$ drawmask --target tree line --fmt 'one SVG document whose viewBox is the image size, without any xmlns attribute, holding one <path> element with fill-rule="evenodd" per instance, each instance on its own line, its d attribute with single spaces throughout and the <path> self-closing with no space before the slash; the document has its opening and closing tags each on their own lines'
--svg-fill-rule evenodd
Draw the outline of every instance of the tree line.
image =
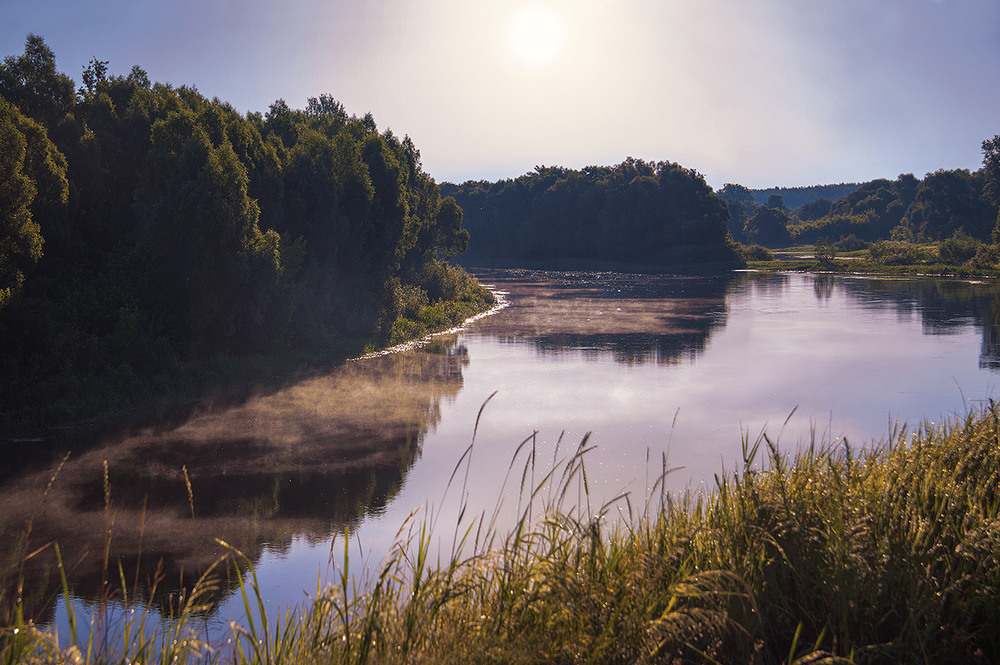
<svg viewBox="0 0 1000 665">
<path fill-rule="evenodd" d="M 853 187 L 852 191 L 835 200 L 824 197 L 813 198 L 792 209 L 780 193 L 774 191 L 763 204 L 757 200 L 757 192 L 737 184 L 728 183 L 718 192 L 726 203 L 730 216 L 728 227 L 734 238 L 741 243 L 775 247 L 824 241 L 841 245 L 845 249 L 857 249 L 878 241 L 912 242 L 917 241 L 954 241 L 971 246 L 976 242 L 995 245 L 1000 237 L 1000 135 L 983 142 L 983 167 L 973 172 L 967 169 L 941 170 L 926 174 L 922 180 L 911 174 L 901 174 L 895 180 L 877 179 Z"/>
<path fill-rule="evenodd" d="M 540 167 L 517 178 L 494 182 L 470 181 L 460 184 L 442 183 L 442 192 L 454 198 L 465 212 L 465 225 L 472 237 L 463 260 L 501 262 L 564 259 L 658 266 L 706 262 L 732 262 L 737 260 L 734 246 L 725 226 L 729 215 L 726 206 L 698 172 L 670 162 L 649 162 L 630 158 L 615 166 L 590 166 L 580 170 L 558 167 Z"/>
<path fill-rule="evenodd" d="M 264 113 L 238 114 L 230 104 L 203 96 L 196 89 L 152 82 L 138 65 L 126 75 L 110 75 L 107 62 L 94 58 L 82 72 L 82 86 L 56 69 L 54 55 L 40 36 L 28 35 L 23 55 L 7 56 L 0 67 L 0 353 L 0 386 L 8 417 L 15 404 L 72 401 L 102 382 L 127 388 L 140 376 L 169 373 L 188 360 L 308 347 L 323 349 L 346 340 L 390 341 L 404 332 L 398 325 L 437 305 L 431 319 L 448 318 L 462 310 L 441 303 L 463 300 L 478 308 L 490 296 L 444 260 L 464 250 L 468 241 L 460 207 L 422 169 L 419 152 L 410 139 L 379 130 L 371 115 L 352 116 L 330 95 L 313 98 L 299 111 L 278 100 Z"/>
</svg>

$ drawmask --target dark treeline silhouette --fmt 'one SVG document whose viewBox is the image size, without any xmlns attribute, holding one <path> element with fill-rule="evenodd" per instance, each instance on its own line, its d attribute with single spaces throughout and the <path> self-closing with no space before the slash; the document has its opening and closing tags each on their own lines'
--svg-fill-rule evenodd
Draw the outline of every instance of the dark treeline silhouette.
<svg viewBox="0 0 1000 665">
<path fill-rule="evenodd" d="M 330 96 L 309 99 L 305 110 L 293 110 L 280 99 L 265 113 L 238 114 L 230 105 L 189 88 L 153 83 L 137 65 L 125 76 L 109 76 L 108 63 L 94 58 L 83 72 L 81 87 L 56 69 L 54 55 L 39 36 L 29 35 L 23 55 L 7 57 L 0 66 L 0 392 L 0 422 L 13 416 L 21 405 L 44 405 L 55 412 L 105 391 L 120 395 L 151 387 L 142 382 L 150 376 L 171 377 L 189 360 L 290 350 L 343 348 L 347 341 L 385 343 L 415 328 L 406 321 L 439 324 L 481 304 L 491 296 L 443 259 L 465 250 L 468 234 L 462 227 L 462 211 L 422 169 L 419 152 L 410 139 L 379 131 L 371 115 L 351 116 Z"/>
<path fill-rule="evenodd" d="M 834 201 L 848 195 L 860 187 L 860 183 L 841 183 L 837 184 L 818 185 L 794 187 L 775 187 L 763 189 L 751 189 L 754 201 L 759 204 L 765 204 L 770 197 L 776 194 L 781 196 L 788 208 L 796 209 L 819 199 L 826 199 Z"/>
<path fill-rule="evenodd" d="M 607 261 L 633 265 L 664 266 L 704 262 L 733 262 L 736 258 L 734 246 L 726 230 L 727 208 L 697 172 L 669 162 L 652 163 L 630 158 L 614 167 L 592 166 L 579 170 L 557 167 L 540 167 L 518 178 L 495 182 L 469 181 L 459 185 L 442 183 L 442 193 L 453 196 L 465 213 L 465 226 L 472 235 L 464 261 L 510 262 L 564 260 Z"/>
<path fill-rule="evenodd" d="M 964 169 L 934 171 L 921 179 L 904 173 L 894 180 L 880 179 L 852 186 L 850 192 L 838 198 L 813 198 L 796 207 L 784 194 L 792 190 L 774 190 L 761 203 L 762 190 L 752 190 L 737 184 L 727 184 L 718 192 L 726 202 L 730 214 L 729 229 L 736 241 L 772 247 L 815 243 L 822 240 L 840 244 L 842 249 L 859 249 L 873 242 L 954 241 L 943 245 L 941 259 L 961 263 L 972 258 L 983 243 L 996 244 L 999 238 L 997 226 L 1000 203 L 1000 140 L 999 136 L 983 142 L 984 166 L 975 172 Z"/>
</svg>

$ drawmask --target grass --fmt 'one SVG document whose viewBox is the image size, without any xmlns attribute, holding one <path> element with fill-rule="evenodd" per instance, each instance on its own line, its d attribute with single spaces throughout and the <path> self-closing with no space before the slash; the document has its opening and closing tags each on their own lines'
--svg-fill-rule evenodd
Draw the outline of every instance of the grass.
<svg viewBox="0 0 1000 665">
<path fill-rule="evenodd" d="M 228 644 L 211 646 L 197 639 L 200 602 L 217 582 L 205 575 L 180 604 L 175 620 L 150 636 L 138 617 L 125 627 L 115 648 L 94 624 L 87 639 L 62 639 L 23 621 L 14 602 L 0 641 L 0 663 L 17 662 L 450 663 L 947 663 L 996 663 L 1000 655 L 1000 406 L 991 403 L 945 425 L 897 430 L 887 442 L 862 449 L 815 443 L 789 456 L 765 436 L 744 442 L 743 468 L 718 475 L 712 494 L 675 496 L 665 491 L 666 459 L 650 495 L 637 502 L 626 493 L 599 507 L 590 503 L 585 462 L 590 440 L 564 450 L 562 462 L 549 466 L 536 457 L 534 436 L 524 440 L 511 461 L 506 482 L 520 486 L 519 520 L 505 535 L 496 528 L 497 509 L 473 515 L 465 505 L 450 532 L 451 550 L 435 556 L 431 544 L 439 540 L 434 516 L 408 519 L 399 529 L 394 547 L 372 573 L 356 577 L 351 570 L 348 535 L 344 539 L 344 565 L 335 584 L 319 589 L 308 604 L 268 620 L 252 566 L 235 548 L 222 566 L 238 568 L 239 594 L 252 621 L 233 628 Z M 454 471 L 448 487 L 464 489 L 476 435 Z"/>
<path fill-rule="evenodd" d="M 868 249 L 835 252 L 833 258 L 816 259 L 816 245 L 806 245 L 770 250 L 773 258 L 767 259 L 748 258 L 747 264 L 750 269 L 768 272 L 784 271 L 807 272 L 829 272 L 861 274 L 916 276 L 948 276 L 968 278 L 1000 276 L 1000 264 L 979 264 L 970 261 L 960 264 L 946 262 L 938 256 L 938 243 L 905 244 L 912 249 L 915 258 L 903 262 L 883 261 L 874 260 Z"/>
</svg>

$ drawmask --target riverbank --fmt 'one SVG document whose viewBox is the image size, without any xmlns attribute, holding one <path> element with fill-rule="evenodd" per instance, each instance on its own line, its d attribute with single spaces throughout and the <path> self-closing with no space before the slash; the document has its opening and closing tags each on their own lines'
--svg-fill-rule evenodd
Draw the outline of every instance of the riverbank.
<svg viewBox="0 0 1000 665">
<path fill-rule="evenodd" d="M 0 412 L 0 432 L 7 454 L 0 466 L 0 473 L 26 456 L 46 455 L 46 441 L 85 440 L 100 434 L 132 429 L 150 423 L 182 422 L 196 410 L 238 404 L 257 393 L 275 391 L 303 377 L 338 366 L 350 359 L 460 325 L 463 321 L 496 305 L 495 295 L 458 267 L 445 267 L 450 297 L 429 301 L 426 296 L 414 303 L 394 306 L 395 317 L 390 321 L 373 321 L 368 335 L 341 336 L 307 344 L 288 345 L 273 352 L 235 356 L 217 354 L 210 357 L 169 363 L 169 371 L 143 375 L 133 371 L 117 372 L 113 368 L 77 382 L 71 389 L 62 388 L 67 397 L 42 404 L 14 406 L 8 402 Z"/>
<path fill-rule="evenodd" d="M 789 456 L 765 438 L 744 442 L 744 468 L 719 478 L 711 495 L 671 496 L 657 482 L 648 497 L 623 497 L 603 506 L 589 505 L 586 492 L 586 437 L 568 460 L 532 487 L 534 452 L 529 439 L 511 460 L 511 483 L 520 483 L 523 519 L 507 534 L 493 532 L 488 516 L 463 520 L 439 533 L 428 522 L 402 524 L 396 546 L 381 564 L 356 577 L 347 552 L 340 580 L 294 612 L 288 607 L 280 623 L 259 621 L 233 631 L 229 642 L 211 649 L 198 638 L 199 615 L 215 584 L 207 577 L 173 611 L 178 623 L 160 635 L 143 634 L 141 606 L 119 634 L 98 634 L 111 628 L 80 626 L 79 640 L 64 639 L 59 650 L 54 635 L 21 622 L 9 604 L 4 615 L 0 654 L 4 662 L 74 662 L 121 658 L 133 662 L 266 662 L 423 663 L 508 662 L 512 663 L 637 662 L 805 663 L 996 662 L 1000 655 L 1000 496 L 996 487 L 1000 471 L 1000 407 L 993 403 L 943 426 L 896 431 L 887 443 L 864 449 L 813 446 Z M 266 602 L 252 572 L 240 588 L 248 611 Z M 435 565 L 427 554 L 438 539 L 453 543 L 453 556 Z M 234 550 L 231 563 L 246 571 L 246 561 Z M 463 457 L 452 477 L 456 485 L 462 476 Z M 581 503 L 568 501 L 582 488 Z"/>
<path fill-rule="evenodd" d="M 942 260 L 936 243 L 916 244 L 898 243 L 884 243 L 890 251 L 872 253 L 870 248 L 839 252 L 826 247 L 809 245 L 770 250 L 760 250 L 760 253 L 771 255 L 766 259 L 748 258 L 746 266 L 750 269 L 765 272 L 801 272 L 909 276 L 955 277 L 966 278 L 1000 278 L 1000 267 L 995 263 L 974 260 L 957 263 Z M 881 256 L 884 260 L 876 260 L 874 256 Z"/>
</svg>

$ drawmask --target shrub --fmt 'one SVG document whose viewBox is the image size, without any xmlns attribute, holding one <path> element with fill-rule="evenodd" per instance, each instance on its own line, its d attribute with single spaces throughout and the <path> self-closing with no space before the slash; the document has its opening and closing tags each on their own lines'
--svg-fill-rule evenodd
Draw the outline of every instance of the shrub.
<svg viewBox="0 0 1000 665">
<path fill-rule="evenodd" d="M 978 240 L 959 230 L 952 237 L 945 240 L 940 243 L 938 249 L 940 259 L 945 263 L 957 265 L 961 265 L 975 257 L 982 243 Z"/>
<path fill-rule="evenodd" d="M 742 258 L 746 261 L 770 261 L 774 259 L 773 253 L 766 248 L 758 244 L 750 245 L 739 245 L 739 252 Z"/>
<path fill-rule="evenodd" d="M 867 248 L 871 244 L 859 238 L 853 233 L 847 236 L 843 236 L 833 244 L 834 248 L 839 251 L 852 251 L 861 250 Z"/>
<path fill-rule="evenodd" d="M 911 265 L 919 263 L 926 257 L 919 247 L 911 243 L 903 241 L 881 240 L 872 244 L 868 247 L 872 261 L 885 265 Z"/>
</svg>

